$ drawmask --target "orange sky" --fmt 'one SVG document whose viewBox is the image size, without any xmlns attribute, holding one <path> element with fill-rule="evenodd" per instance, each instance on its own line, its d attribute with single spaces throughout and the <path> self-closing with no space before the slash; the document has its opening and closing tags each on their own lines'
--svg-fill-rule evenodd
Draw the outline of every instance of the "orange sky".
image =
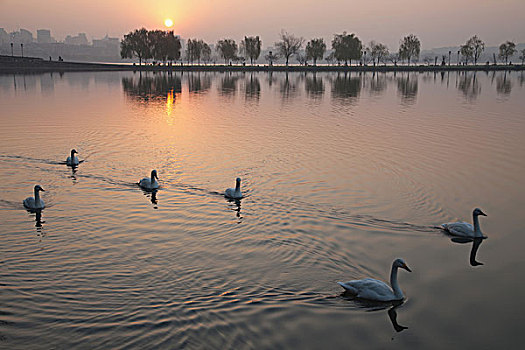
<svg viewBox="0 0 525 350">
<path fill-rule="evenodd" d="M 54 37 L 61 40 L 68 34 L 86 32 L 89 38 L 100 38 L 107 34 L 120 37 L 131 30 L 143 26 L 149 29 L 164 28 L 164 18 L 173 18 L 175 31 L 185 37 L 198 37 L 212 43 L 221 38 L 229 37 L 238 40 L 245 35 L 260 35 L 265 47 L 276 41 L 281 28 L 305 38 L 322 37 L 330 41 L 334 33 L 345 31 L 354 32 L 366 43 L 373 40 L 385 43 L 391 48 L 397 48 L 400 37 L 413 32 L 421 39 L 423 48 L 427 48 L 462 44 L 472 35 L 477 34 L 490 46 L 497 45 L 506 40 L 525 43 L 525 0 L 368 0 L 364 1 L 334 0 L 315 1 L 307 0 L 267 0 L 258 2 L 246 0 L 165 0 L 153 1 L 121 0 L 0 0 L 0 27 L 4 27 L 8 32 L 22 28 L 33 31 L 36 37 L 36 29 L 45 28 L 51 30 Z"/>
</svg>

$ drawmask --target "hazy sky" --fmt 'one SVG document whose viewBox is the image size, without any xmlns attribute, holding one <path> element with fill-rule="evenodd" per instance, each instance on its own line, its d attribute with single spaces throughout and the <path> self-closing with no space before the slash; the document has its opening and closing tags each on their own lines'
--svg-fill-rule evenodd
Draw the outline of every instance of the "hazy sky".
<svg viewBox="0 0 525 350">
<path fill-rule="evenodd" d="M 8 32 L 24 28 L 33 32 L 36 38 L 36 29 L 50 29 L 55 38 L 61 40 L 68 34 L 84 32 L 91 38 L 100 38 L 107 34 L 120 37 L 131 30 L 143 26 L 149 29 L 164 29 L 164 19 L 171 18 L 174 22 L 174 30 L 184 38 L 201 38 L 211 43 L 226 37 L 238 40 L 245 35 L 258 35 L 262 38 L 264 47 L 271 45 L 275 42 L 281 29 L 305 38 L 322 37 L 329 42 L 335 33 L 347 32 L 356 33 L 364 43 L 374 40 L 387 44 L 390 49 L 397 49 L 400 38 L 409 33 L 414 33 L 420 38 L 423 48 L 429 48 L 462 44 L 475 33 L 490 46 L 497 45 L 506 40 L 511 40 L 517 43 L 525 42 L 525 0 L 358 0 L 266 0 L 260 1 L 238 0 L 161 0 L 157 1 L 117 0 L 0 0 L 0 27 L 4 27 Z"/>
</svg>

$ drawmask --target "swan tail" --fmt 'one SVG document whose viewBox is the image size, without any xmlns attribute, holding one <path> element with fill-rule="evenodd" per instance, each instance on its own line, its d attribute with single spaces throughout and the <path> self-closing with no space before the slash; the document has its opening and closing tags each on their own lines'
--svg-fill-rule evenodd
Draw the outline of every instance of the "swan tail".
<svg viewBox="0 0 525 350">
<path fill-rule="evenodd" d="M 345 290 L 354 294 L 356 294 L 358 293 L 357 289 L 356 289 L 350 285 L 346 284 L 348 283 L 341 282 L 337 282 L 340 286 L 344 288 Z"/>
</svg>

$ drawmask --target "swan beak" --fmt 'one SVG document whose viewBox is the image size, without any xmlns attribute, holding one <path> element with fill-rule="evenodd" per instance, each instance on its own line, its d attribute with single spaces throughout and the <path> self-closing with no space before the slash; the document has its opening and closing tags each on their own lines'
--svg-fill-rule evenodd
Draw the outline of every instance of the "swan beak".
<svg viewBox="0 0 525 350">
<path fill-rule="evenodd" d="M 486 216 L 488 216 L 483 212 L 481 211 L 479 215 Z"/>
<path fill-rule="evenodd" d="M 40 188 L 40 191 L 44 191 L 44 192 L 46 191 L 42 188 Z"/>
<path fill-rule="evenodd" d="M 405 268 L 408 272 L 412 272 L 412 271 L 405 263 L 403 266 L 404 270 Z"/>
</svg>

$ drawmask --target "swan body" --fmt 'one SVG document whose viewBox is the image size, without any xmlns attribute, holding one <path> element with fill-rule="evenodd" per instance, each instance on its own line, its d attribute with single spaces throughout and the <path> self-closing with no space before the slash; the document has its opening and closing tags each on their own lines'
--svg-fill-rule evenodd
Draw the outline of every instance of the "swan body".
<svg viewBox="0 0 525 350">
<path fill-rule="evenodd" d="M 472 238 L 482 238 L 484 237 L 481 231 L 478 216 L 488 216 L 480 209 L 476 207 L 473 211 L 473 221 L 474 225 L 466 222 L 461 222 L 445 223 L 441 225 L 441 228 L 450 234 L 454 236 Z"/>
<path fill-rule="evenodd" d="M 402 259 L 395 259 L 392 265 L 390 281 L 391 287 L 382 281 L 370 278 L 367 278 L 359 280 L 353 280 L 346 282 L 338 282 L 346 291 L 354 294 L 357 298 L 370 300 L 387 302 L 388 301 L 403 300 L 404 296 L 397 281 L 397 272 L 399 267 L 411 272 L 410 269 Z"/>
<path fill-rule="evenodd" d="M 79 165 L 79 160 L 77 156 L 74 155 L 79 153 L 74 149 L 71 150 L 71 155 L 67 157 L 66 162 L 67 165 L 70 166 L 74 166 Z"/>
<path fill-rule="evenodd" d="M 34 188 L 34 197 L 30 197 L 26 198 L 23 202 L 23 205 L 28 209 L 43 209 L 45 206 L 44 202 L 40 197 L 39 192 L 41 191 L 45 191 L 40 185 L 36 185 Z"/>
<path fill-rule="evenodd" d="M 160 188 L 159 187 L 159 185 L 157 181 L 158 178 L 156 170 L 152 170 L 150 178 L 146 177 L 141 180 L 140 179 L 139 186 L 145 189 L 151 190 Z"/>
<path fill-rule="evenodd" d="M 234 188 L 230 188 L 226 189 L 225 194 L 226 197 L 234 199 L 239 199 L 243 197 L 242 193 L 240 189 L 241 180 L 242 179 L 238 178 L 236 180 L 236 187 Z"/>
</svg>

